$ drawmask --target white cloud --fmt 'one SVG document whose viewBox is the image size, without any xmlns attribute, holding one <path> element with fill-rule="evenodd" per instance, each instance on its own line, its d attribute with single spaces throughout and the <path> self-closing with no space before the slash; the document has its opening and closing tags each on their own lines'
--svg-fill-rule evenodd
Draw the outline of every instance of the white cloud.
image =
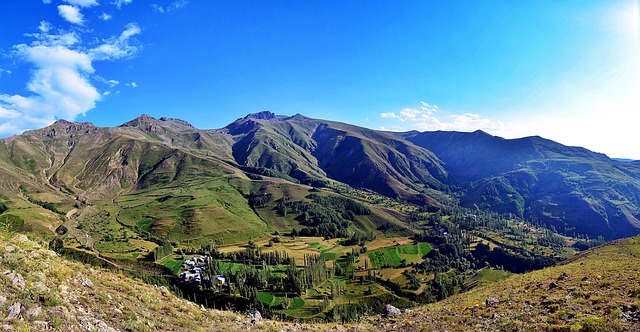
<svg viewBox="0 0 640 332">
<path fill-rule="evenodd" d="M 83 45 L 78 34 L 87 31 L 77 30 L 70 32 L 55 28 L 48 22 L 42 21 L 38 28 L 39 32 L 24 35 L 35 39 L 29 44 L 15 45 L 12 56 L 32 65 L 31 76 L 26 85 L 27 94 L 10 94 L 0 92 L 0 135 L 16 134 L 28 129 L 40 128 L 62 118 L 73 121 L 78 116 L 96 107 L 96 103 L 114 92 L 110 91 L 101 92 L 92 84 L 91 80 L 101 81 L 109 90 L 121 83 L 117 80 L 113 79 L 106 80 L 94 74 L 93 62 L 104 60 L 112 61 L 133 56 L 139 48 L 130 44 L 132 37 L 140 33 L 140 28 L 135 24 L 128 24 L 120 35 L 109 38 L 96 48 L 90 49 Z M 1 74 L 9 71 L 0 69 Z M 132 82 L 129 86 L 138 86 Z"/>
<path fill-rule="evenodd" d="M 59 5 L 58 7 L 59 15 L 69 22 L 75 24 L 82 25 L 84 22 L 84 18 L 77 7 L 72 6 L 68 5 Z"/>
<path fill-rule="evenodd" d="M 393 112 L 381 113 L 379 118 L 396 120 L 404 123 L 403 126 L 392 126 L 393 130 L 409 130 L 432 131 L 438 130 L 459 131 L 470 131 L 481 130 L 494 133 L 504 132 L 506 127 L 503 122 L 486 118 L 478 114 L 466 113 L 447 115 L 436 115 L 439 110 L 439 106 L 429 104 L 421 101 L 421 106 L 417 108 L 404 108 L 397 113 Z"/>
<path fill-rule="evenodd" d="M 103 12 L 102 14 L 98 16 L 101 20 L 105 21 L 109 21 L 112 17 L 113 16 Z"/>
<path fill-rule="evenodd" d="M 138 52 L 139 47 L 135 45 L 131 45 L 131 39 L 132 37 L 141 33 L 140 27 L 136 23 L 131 23 L 127 25 L 125 30 L 118 37 L 114 37 L 104 40 L 104 43 L 88 51 L 92 59 L 97 60 L 113 60 L 133 57 Z"/>
<path fill-rule="evenodd" d="M 89 7 L 96 6 L 100 4 L 95 0 L 62 0 L 65 2 L 75 6 L 84 8 Z"/>
<path fill-rule="evenodd" d="M 41 21 L 39 26 L 39 30 L 43 33 L 47 33 L 52 29 L 52 25 L 48 22 L 46 21 Z"/>
<path fill-rule="evenodd" d="M 49 46 L 38 45 L 33 47 L 23 44 L 16 46 L 17 52 L 27 61 L 37 66 L 26 88 L 33 94 L 26 96 L 1 94 L 0 99 L 0 106 L 3 110 L 2 115 L 11 115 L 10 128 L 23 130 L 47 125 L 59 118 L 63 118 L 73 120 L 77 116 L 95 107 L 95 103 L 100 99 L 100 95 L 87 79 L 87 75 L 94 72 L 89 56 L 61 45 Z"/>
<path fill-rule="evenodd" d="M 41 0 L 44 2 L 42 3 L 49 4 L 51 3 L 51 0 Z"/>
<path fill-rule="evenodd" d="M 12 71 L 10 70 L 5 69 L 1 68 L 0 69 L 0 76 L 2 76 L 4 74 L 12 74 Z"/>
<path fill-rule="evenodd" d="M 124 5 L 130 4 L 133 0 L 116 0 L 111 3 L 114 5 L 119 9 Z"/>
<path fill-rule="evenodd" d="M 151 7 L 155 10 L 160 13 L 165 13 L 165 11 L 164 7 L 160 6 L 156 4 L 152 4 Z"/>
<path fill-rule="evenodd" d="M 185 0 L 176 0 L 178 1 L 174 1 L 170 4 L 164 7 L 157 4 L 152 4 L 151 7 L 155 10 L 160 13 L 164 13 L 169 12 L 176 9 L 180 9 L 186 7 L 189 3 L 189 1 Z"/>
<path fill-rule="evenodd" d="M 137 88 L 138 86 L 136 82 L 131 82 L 130 84 L 126 84 L 134 88 Z"/>
</svg>

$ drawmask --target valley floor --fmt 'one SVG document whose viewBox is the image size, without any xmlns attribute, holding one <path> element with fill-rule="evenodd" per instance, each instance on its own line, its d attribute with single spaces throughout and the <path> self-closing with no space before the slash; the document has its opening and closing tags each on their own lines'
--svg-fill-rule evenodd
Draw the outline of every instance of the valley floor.
<svg viewBox="0 0 640 332">
<path fill-rule="evenodd" d="M 555 267 L 515 276 L 498 283 L 478 288 L 405 313 L 386 317 L 375 316 L 366 318 L 356 325 L 318 324 L 306 324 L 255 319 L 233 312 L 205 309 L 176 297 L 165 288 L 148 285 L 125 276 L 64 259 L 23 235 L 0 234 L 0 331 L 23 331 L 52 329 L 63 331 L 116 331 L 120 330 L 141 331 L 234 331 L 251 330 L 274 331 L 514 331 L 640 331 L 640 238 L 623 239 L 586 252 Z"/>
</svg>

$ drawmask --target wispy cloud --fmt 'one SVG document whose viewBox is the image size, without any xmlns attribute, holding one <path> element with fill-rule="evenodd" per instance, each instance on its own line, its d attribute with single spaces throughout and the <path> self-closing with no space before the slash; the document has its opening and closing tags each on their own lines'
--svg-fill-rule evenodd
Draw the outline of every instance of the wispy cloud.
<svg viewBox="0 0 640 332">
<path fill-rule="evenodd" d="M 102 14 L 98 16 L 101 20 L 105 21 L 109 21 L 112 17 L 113 16 L 103 12 Z"/>
<path fill-rule="evenodd" d="M 135 88 L 139 87 L 137 86 L 139 85 L 135 82 L 130 82 L 132 83 L 128 83 L 125 85 Z"/>
<path fill-rule="evenodd" d="M 168 5 L 164 6 L 163 6 L 156 4 L 152 4 L 151 7 L 155 10 L 160 13 L 166 13 L 176 9 L 179 9 L 183 8 L 188 5 L 189 1 L 185 0 L 176 0 L 178 1 L 174 1 Z"/>
<path fill-rule="evenodd" d="M 97 60 L 113 60 L 133 57 L 139 50 L 139 46 L 132 44 L 132 37 L 141 33 L 140 27 L 136 23 L 131 23 L 127 25 L 125 30 L 117 37 L 113 37 L 103 41 L 103 43 L 88 51 L 92 59 Z"/>
<path fill-rule="evenodd" d="M 68 5 L 60 5 L 56 8 L 58 8 L 59 15 L 69 22 L 75 24 L 82 25 L 84 22 L 84 18 L 80 11 L 78 7 L 76 7 Z"/>
<path fill-rule="evenodd" d="M 95 0 L 62 0 L 65 2 L 78 7 L 83 7 L 83 8 L 95 6 L 99 5 L 99 3 Z M 47 3 L 49 2 L 44 2 Z"/>
<path fill-rule="evenodd" d="M 410 130 L 431 131 L 440 130 L 463 131 L 470 131 L 481 130 L 494 133 L 499 132 L 504 132 L 506 128 L 505 124 L 498 120 L 493 120 L 474 113 L 439 114 L 440 108 L 436 105 L 431 105 L 422 101 L 419 107 L 410 107 L 401 109 L 398 113 L 394 112 L 381 113 L 379 118 L 388 119 L 400 122 L 390 127 L 394 130 Z"/>
<path fill-rule="evenodd" d="M 12 74 L 12 71 L 7 69 L 0 68 L 0 76 L 2 76 L 4 74 Z"/>
<path fill-rule="evenodd" d="M 125 5 L 129 4 L 133 2 L 133 0 L 116 0 L 112 2 L 110 2 L 114 5 L 119 9 L 124 5 Z"/>
</svg>

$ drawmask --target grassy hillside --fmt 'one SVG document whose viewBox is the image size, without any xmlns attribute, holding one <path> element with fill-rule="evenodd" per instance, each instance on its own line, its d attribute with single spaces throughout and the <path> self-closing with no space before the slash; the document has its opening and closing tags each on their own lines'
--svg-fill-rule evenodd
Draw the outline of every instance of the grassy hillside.
<svg viewBox="0 0 640 332">
<path fill-rule="evenodd" d="M 32 331 L 48 329 L 59 331 L 114 331 L 119 330 L 140 331 L 244 331 L 248 329 L 260 331 L 278 331 L 296 328 L 293 324 L 266 320 L 254 322 L 240 313 L 202 308 L 191 302 L 178 298 L 164 287 L 152 286 L 122 274 L 64 259 L 23 235 L 10 234 L 0 229 L 0 315 L 0 330 Z M 316 326 L 306 326 L 310 330 L 329 330 L 329 326 L 320 324 Z"/>
<path fill-rule="evenodd" d="M 477 207 L 504 213 L 511 213 L 533 220 L 540 220 L 566 234 L 586 234 L 594 238 L 600 236 L 611 239 L 635 235 L 640 232 L 640 183 L 638 163 L 611 160 L 607 156 L 578 147 L 571 147 L 538 137 L 530 137 L 508 140 L 479 131 L 468 133 L 439 131 L 419 133 L 415 132 L 397 134 L 416 144 L 432 151 L 445 163 L 449 175 L 447 183 L 458 189 L 461 205 L 469 207 Z"/>
<path fill-rule="evenodd" d="M 2 229 L 0 233 L 0 264 L 3 268 L 0 277 L 0 325 L 3 329 L 40 330 L 47 327 L 62 331 L 119 330 L 149 331 L 158 330 L 187 331 L 238 331 L 242 330 L 293 331 L 357 330 L 362 331 L 429 331 L 433 330 L 470 331 L 639 331 L 637 320 L 640 313 L 640 238 L 624 239 L 590 250 L 558 266 L 516 276 L 401 314 L 384 318 L 376 317 L 365 318 L 356 326 L 328 324 L 302 324 L 263 320 L 255 322 L 236 313 L 209 309 L 205 310 L 187 301 L 179 299 L 163 287 L 152 286 L 118 273 L 66 260 L 24 236 Z M 21 310 L 16 312 L 17 302 Z"/>
<path fill-rule="evenodd" d="M 223 130 L 234 138 L 233 155 L 237 164 L 258 168 L 272 169 L 304 182 L 314 178 L 331 178 L 359 188 L 366 188 L 391 197 L 397 197 L 417 202 L 437 204 L 436 200 L 428 195 L 428 188 L 443 188 L 441 180 L 446 174 L 439 161 L 432 153 L 409 142 L 398 138 L 391 134 L 335 122 L 312 119 L 299 115 L 288 117 L 277 116 L 266 111 L 239 119 Z"/>
<path fill-rule="evenodd" d="M 429 331 L 434 330 L 463 331 L 639 331 L 640 307 L 640 236 L 616 241 L 585 252 L 557 266 L 512 277 L 494 284 L 474 289 L 466 293 L 456 295 L 434 304 L 423 307 L 389 321 L 382 321 L 379 326 L 383 330 Z M 378 322 L 374 318 L 368 322 Z"/>
</svg>

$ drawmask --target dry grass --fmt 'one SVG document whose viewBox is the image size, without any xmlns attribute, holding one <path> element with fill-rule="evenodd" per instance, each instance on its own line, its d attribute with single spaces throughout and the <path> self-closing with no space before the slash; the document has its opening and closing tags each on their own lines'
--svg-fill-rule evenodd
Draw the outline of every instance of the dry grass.
<svg viewBox="0 0 640 332">
<path fill-rule="evenodd" d="M 640 309 L 640 237 L 618 241 L 580 255 L 562 265 L 513 277 L 494 284 L 478 288 L 394 317 L 367 317 L 358 325 L 348 326 L 329 324 L 299 324 L 266 320 L 254 323 L 237 313 L 203 309 L 192 303 L 177 298 L 165 288 L 151 286 L 125 276 L 63 259 L 25 236 L 0 234 L 0 318 L 0 325 L 10 325 L 17 331 L 42 330 L 38 322 L 45 322 L 49 328 L 62 331 L 89 331 L 109 327 L 121 330 L 144 331 L 230 331 L 251 330 L 274 331 L 323 331 L 327 330 L 360 331 L 616 331 L 640 331 L 638 324 L 625 319 L 624 315 Z M 9 306 L 18 301 L 24 307 L 21 320 L 5 320 Z M 5 272 L 19 273 L 25 279 L 25 287 L 14 284 Z M 29 317 L 27 311 L 39 307 L 40 313 Z M 489 298 L 497 298 L 497 303 L 490 305 L 485 301 Z M 90 286 L 83 284 L 83 280 L 90 280 Z"/>
</svg>

